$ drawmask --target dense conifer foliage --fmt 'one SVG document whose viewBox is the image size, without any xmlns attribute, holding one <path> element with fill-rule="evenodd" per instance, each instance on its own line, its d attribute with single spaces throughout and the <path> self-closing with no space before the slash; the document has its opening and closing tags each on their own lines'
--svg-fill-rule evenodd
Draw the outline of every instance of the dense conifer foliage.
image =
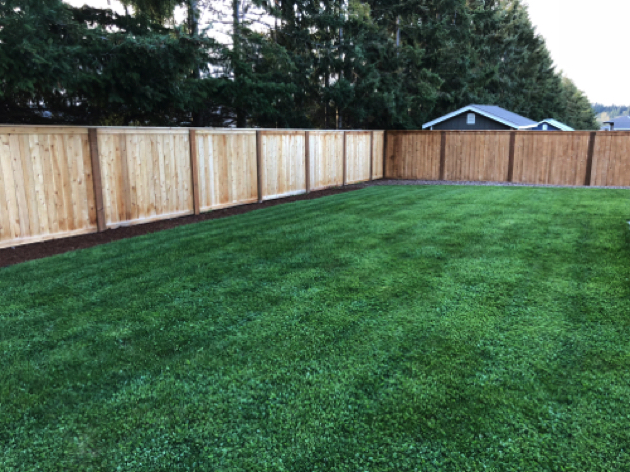
<svg viewBox="0 0 630 472">
<path fill-rule="evenodd" d="M 630 106 L 618 105 L 615 104 L 611 105 L 606 105 L 599 103 L 594 103 L 592 106 L 595 113 L 600 124 L 618 117 L 622 116 L 626 116 L 630 115 Z"/>
<path fill-rule="evenodd" d="M 555 118 L 581 130 L 596 127 L 595 116 L 584 94 L 557 71 L 542 37 L 537 35 L 520 0 L 411 0 L 403 3 L 390 0 L 216 0 L 125 0 L 127 14 L 119 15 L 108 10 L 69 7 L 60 0 L 6 0 L 0 3 L 0 122 L 37 123 L 237 126 L 394 129 L 417 129 L 428 120 L 471 103 L 496 104 L 536 120 Z M 199 28 L 201 17 L 229 26 L 228 35 L 212 35 L 212 29 Z M 177 4 L 187 10 L 186 20 L 178 24 L 173 13 Z"/>
</svg>

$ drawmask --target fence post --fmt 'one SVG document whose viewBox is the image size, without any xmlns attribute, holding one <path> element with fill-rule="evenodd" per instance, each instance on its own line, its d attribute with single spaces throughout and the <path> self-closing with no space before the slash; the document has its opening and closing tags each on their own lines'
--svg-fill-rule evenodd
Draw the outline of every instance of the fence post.
<svg viewBox="0 0 630 472">
<path fill-rule="evenodd" d="M 347 138 L 346 131 L 343 131 L 343 186 L 347 186 Z"/>
<path fill-rule="evenodd" d="M 594 151 L 596 136 L 596 132 L 592 132 L 590 133 L 588 150 L 586 167 L 585 186 L 591 186 L 592 173 L 593 159 Z"/>
<path fill-rule="evenodd" d="M 198 157 L 196 137 L 196 131 L 192 129 L 189 129 L 189 138 L 190 154 L 192 178 L 192 190 L 194 214 L 199 216 L 200 212 L 200 193 L 199 184 L 198 161 Z"/>
<path fill-rule="evenodd" d="M 386 162 L 387 152 L 387 132 L 385 129 L 383 132 L 383 149 L 382 154 L 383 158 L 382 167 L 383 167 L 382 178 L 384 181 L 386 178 L 386 170 L 387 166 Z"/>
<path fill-rule="evenodd" d="M 441 131 L 441 137 L 440 160 L 440 164 L 439 179 L 443 181 L 444 179 L 445 181 L 445 170 L 446 148 L 446 133 L 445 131 Z"/>
<path fill-rule="evenodd" d="M 373 149 L 374 135 L 374 131 L 370 131 L 370 148 L 369 157 L 370 161 L 369 168 L 369 180 L 372 181 L 373 179 Z"/>
<path fill-rule="evenodd" d="M 508 169 L 507 182 L 512 182 L 513 180 L 514 161 L 515 153 L 515 147 L 516 131 L 512 131 L 510 134 L 509 152 L 508 161 Z"/>
<path fill-rule="evenodd" d="M 256 132 L 256 151 L 257 173 L 257 185 L 258 199 L 258 203 L 263 203 L 263 187 L 262 162 L 262 132 L 258 130 Z"/>
<path fill-rule="evenodd" d="M 88 128 L 88 138 L 91 158 L 93 186 L 95 198 L 97 225 L 97 229 L 100 233 L 106 229 L 106 224 L 103 200 L 102 182 L 99 153 L 98 149 L 97 128 Z"/>
<path fill-rule="evenodd" d="M 305 130 L 305 178 L 306 182 L 305 183 L 306 193 L 310 193 L 310 132 Z"/>
</svg>

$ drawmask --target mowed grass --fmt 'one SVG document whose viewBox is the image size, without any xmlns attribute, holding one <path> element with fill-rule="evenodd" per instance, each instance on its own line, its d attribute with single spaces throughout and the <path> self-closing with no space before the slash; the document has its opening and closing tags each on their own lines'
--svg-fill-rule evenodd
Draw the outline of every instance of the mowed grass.
<svg viewBox="0 0 630 472">
<path fill-rule="evenodd" d="M 316 200 L 293 203 L 0 269 L 0 470 L 200 471 L 630 471 L 630 192 L 618 190 L 429 186 L 375 187 Z"/>
</svg>

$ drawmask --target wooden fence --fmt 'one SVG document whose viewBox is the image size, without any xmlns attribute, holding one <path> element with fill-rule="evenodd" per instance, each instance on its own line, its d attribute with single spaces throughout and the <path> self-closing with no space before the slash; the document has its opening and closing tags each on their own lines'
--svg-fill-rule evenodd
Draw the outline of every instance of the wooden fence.
<svg viewBox="0 0 630 472">
<path fill-rule="evenodd" d="M 2 126 L 0 130 L 0 248 L 94 232 L 125 225 L 137 224 L 270 199 L 383 177 L 384 132 L 259 130 L 227 129 L 138 128 L 113 128 Z"/>
<path fill-rule="evenodd" d="M 111 228 L 169 218 L 381 178 L 439 180 L 494 181 L 570 185 L 630 186 L 630 132 L 443 131 L 319 131 L 228 129 L 39 127 L 31 126 L 1 126 L 0 131 L 0 248 L 99 231 Z"/>
<path fill-rule="evenodd" d="M 386 138 L 386 177 L 396 179 L 448 180 L 465 181 L 500 181 L 538 184 L 602 186 L 630 186 L 630 132 L 564 132 L 508 131 L 388 131 Z"/>
</svg>

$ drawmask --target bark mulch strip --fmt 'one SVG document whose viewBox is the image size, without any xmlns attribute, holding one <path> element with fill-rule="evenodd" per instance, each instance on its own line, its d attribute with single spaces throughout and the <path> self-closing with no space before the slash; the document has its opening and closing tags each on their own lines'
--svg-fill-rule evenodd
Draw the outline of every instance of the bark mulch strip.
<svg viewBox="0 0 630 472">
<path fill-rule="evenodd" d="M 326 189 L 305 194 L 251 204 L 243 205 L 211 211 L 206 213 L 148 223 L 109 229 L 103 232 L 52 240 L 19 246 L 0 249 L 0 268 L 31 260 L 42 258 L 75 250 L 87 248 L 119 240 L 152 233 L 167 229 L 198 222 L 237 215 L 260 209 L 302 200 L 309 200 L 365 188 L 368 184 L 357 184 L 344 187 Z"/>
<path fill-rule="evenodd" d="M 3 267 L 31 260 L 108 243 L 114 241 L 151 233 L 183 225 L 241 214 L 259 209 L 296 201 L 314 199 L 322 197 L 356 190 L 375 185 L 467 185 L 500 186 L 553 187 L 623 189 L 630 189 L 630 187 L 581 187 L 554 185 L 541 185 L 503 182 L 457 181 L 399 180 L 385 179 L 342 187 L 326 189 L 305 194 L 267 201 L 260 204 L 251 204 L 216 210 L 198 215 L 194 215 L 150 223 L 111 229 L 104 232 L 48 241 L 9 248 L 0 249 L 0 267 Z"/>
</svg>

